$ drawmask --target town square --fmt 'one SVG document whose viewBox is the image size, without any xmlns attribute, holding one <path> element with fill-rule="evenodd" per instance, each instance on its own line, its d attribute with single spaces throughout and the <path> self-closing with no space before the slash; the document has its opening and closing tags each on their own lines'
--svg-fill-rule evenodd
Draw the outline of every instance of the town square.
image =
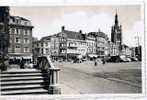
<svg viewBox="0 0 147 100">
<path fill-rule="evenodd" d="M 0 51 L 1 87 L 1 95 L 50 95 L 55 94 L 59 95 L 64 94 L 102 94 L 106 93 L 123 94 L 143 93 L 142 83 L 143 85 L 142 77 L 143 69 L 142 65 L 143 58 L 142 54 L 143 50 L 143 39 L 144 33 L 141 14 L 141 5 L 112 5 L 90 6 L 45 6 L 44 7 L 38 6 L 30 7 L 4 6 L 0 6 Z"/>
</svg>

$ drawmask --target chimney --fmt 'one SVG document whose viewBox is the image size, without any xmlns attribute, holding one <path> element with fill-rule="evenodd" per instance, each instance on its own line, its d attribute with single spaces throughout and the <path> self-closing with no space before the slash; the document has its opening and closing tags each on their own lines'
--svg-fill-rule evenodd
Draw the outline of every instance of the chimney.
<svg viewBox="0 0 147 100">
<path fill-rule="evenodd" d="M 65 29 L 65 25 L 64 27 L 63 25 L 61 30 L 64 31 Z"/>
<path fill-rule="evenodd" d="M 79 33 L 82 33 L 82 30 L 79 30 Z"/>
</svg>

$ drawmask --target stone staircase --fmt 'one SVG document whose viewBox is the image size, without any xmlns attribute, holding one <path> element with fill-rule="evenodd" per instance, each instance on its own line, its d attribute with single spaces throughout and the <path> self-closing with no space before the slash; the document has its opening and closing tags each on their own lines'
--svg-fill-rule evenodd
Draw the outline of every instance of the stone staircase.
<svg viewBox="0 0 147 100">
<path fill-rule="evenodd" d="M 0 77 L 1 83 L 0 82 L 1 86 L 1 95 L 25 95 L 32 94 L 30 95 L 41 94 L 48 94 L 48 83 L 47 79 L 48 81 L 47 73 L 45 72 L 39 71 L 41 70 L 31 69 L 16 69 L 14 70 L 15 69 L 4 72 L 1 72 L 1 79 Z"/>
</svg>

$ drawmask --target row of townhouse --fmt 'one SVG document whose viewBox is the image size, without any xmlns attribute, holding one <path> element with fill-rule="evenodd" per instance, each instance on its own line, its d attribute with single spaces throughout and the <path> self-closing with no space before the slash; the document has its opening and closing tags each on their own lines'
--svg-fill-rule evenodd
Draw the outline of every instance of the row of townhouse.
<svg viewBox="0 0 147 100">
<path fill-rule="evenodd" d="M 50 55 L 51 53 L 51 49 L 50 51 L 51 47 L 51 42 L 49 41 L 51 41 L 49 37 L 44 37 L 40 40 L 34 40 L 33 43 L 32 48 L 33 58 L 40 57 L 38 56 Z"/>
<path fill-rule="evenodd" d="M 44 37 L 40 40 L 35 42 L 33 42 L 33 55 L 36 57 L 40 55 L 49 55 L 53 57 L 51 58 L 57 59 L 61 59 L 59 58 L 66 59 L 73 59 L 77 56 L 79 55 L 83 56 L 98 57 L 98 56 L 101 57 L 108 56 L 109 52 L 108 47 L 108 39 L 107 35 L 102 32 L 92 32 L 85 34 L 87 33 L 82 33 L 82 30 L 81 30 L 78 32 L 76 32 L 67 30 L 66 31 L 64 26 L 62 26 L 61 30 L 62 31 L 58 33 L 50 36 Z"/>
<path fill-rule="evenodd" d="M 57 59 L 61 58 L 66 59 L 74 59 L 77 55 L 93 57 L 101 57 L 120 56 L 132 57 L 135 55 L 137 55 L 136 51 L 140 51 L 142 50 L 138 49 L 135 50 L 128 46 L 124 44 L 122 44 L 122 26 L 119 22 L 117 12 L 115 15 L 115 22 L 111 29 L 111 41 L 109 41 L 109 39 L 107 35 L 99 30 L 100 31 L 96 32 L 83 33 L 81 29 L 79 32 L 77 32 L 66 30 L 64 26 L 63 25 L 60 32 L 51 36 L 44 37 L 39 41 L 33 43 L 34 47 L 32 48 L 37 51 L 32 51 L 38 55 L 49 55 L 53 57 L 51 58 Z M 42 46 L 34 46 L 37 45 L 41 45 L 42 43 Z M 50 44 L 49 46 L 45 44 Z M 140 54 L 139 52 L 138 56 Z M 141 56 L 140 57 L 141 59 Z"/>
<path fill-rule="evenodd" d="M 13 16 L 9 15 L 9 9 L 6 7 L 2 8 L 4 9 L 0 9 L 1 10 L 0 23 L 0 55 L 4 46 L 4 44 L 9 44 L 9 48 L 5 48 L 5 52 L 8 52 L 8 55 L 10 59 L 22 59 L 22 58 L 31 60 L 33 55 L 33 58 L 44 55 L 50 55 L 54 58 L 65 58 L 71 59 L 78 55 L 96 57 L 114 56 L 118 55 L 133 56 L 138 56 L 139 59 L 141 59 L 141 46 L 131 48 L 123 44 L 122 46 L 122 27 L 118 22 L 118 16 L 116 13 L 115 18 L 115 23 L 113 27 L 112 25 L 111 36 L 111 41 L 109 41 L 108 36 L 104 33 L 100 31 L 96 32 L 83 33 L 81 29 L 79 32 L 76 32 L 67 30 L 66 31 L 64 26 L 62 27 L 61 32 L 58 33 L 50 36 L 44 37 L 40 40 L 38 41 L 34 41 L 32 37 L 32 32 L 33 26 L 31 25 L 31 21 L 25 18 L 18 16 Z"/>
</svg>

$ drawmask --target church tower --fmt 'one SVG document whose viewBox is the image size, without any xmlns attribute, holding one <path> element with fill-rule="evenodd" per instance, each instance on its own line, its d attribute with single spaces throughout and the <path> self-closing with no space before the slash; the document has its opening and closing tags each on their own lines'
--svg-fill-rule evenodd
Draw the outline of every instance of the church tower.
<svg viewBox="0 0 147 100">
<path fill-rule="evenodd" d="M 119 47 L 121 47 L 122 43 L 122 27 L 123 26 L 119 25 L 118 16 L 116 12 L 115 17 L 115 24 L 112 26 L 111 31 L 111 42 L 118 46 Z"/>
</svg>

